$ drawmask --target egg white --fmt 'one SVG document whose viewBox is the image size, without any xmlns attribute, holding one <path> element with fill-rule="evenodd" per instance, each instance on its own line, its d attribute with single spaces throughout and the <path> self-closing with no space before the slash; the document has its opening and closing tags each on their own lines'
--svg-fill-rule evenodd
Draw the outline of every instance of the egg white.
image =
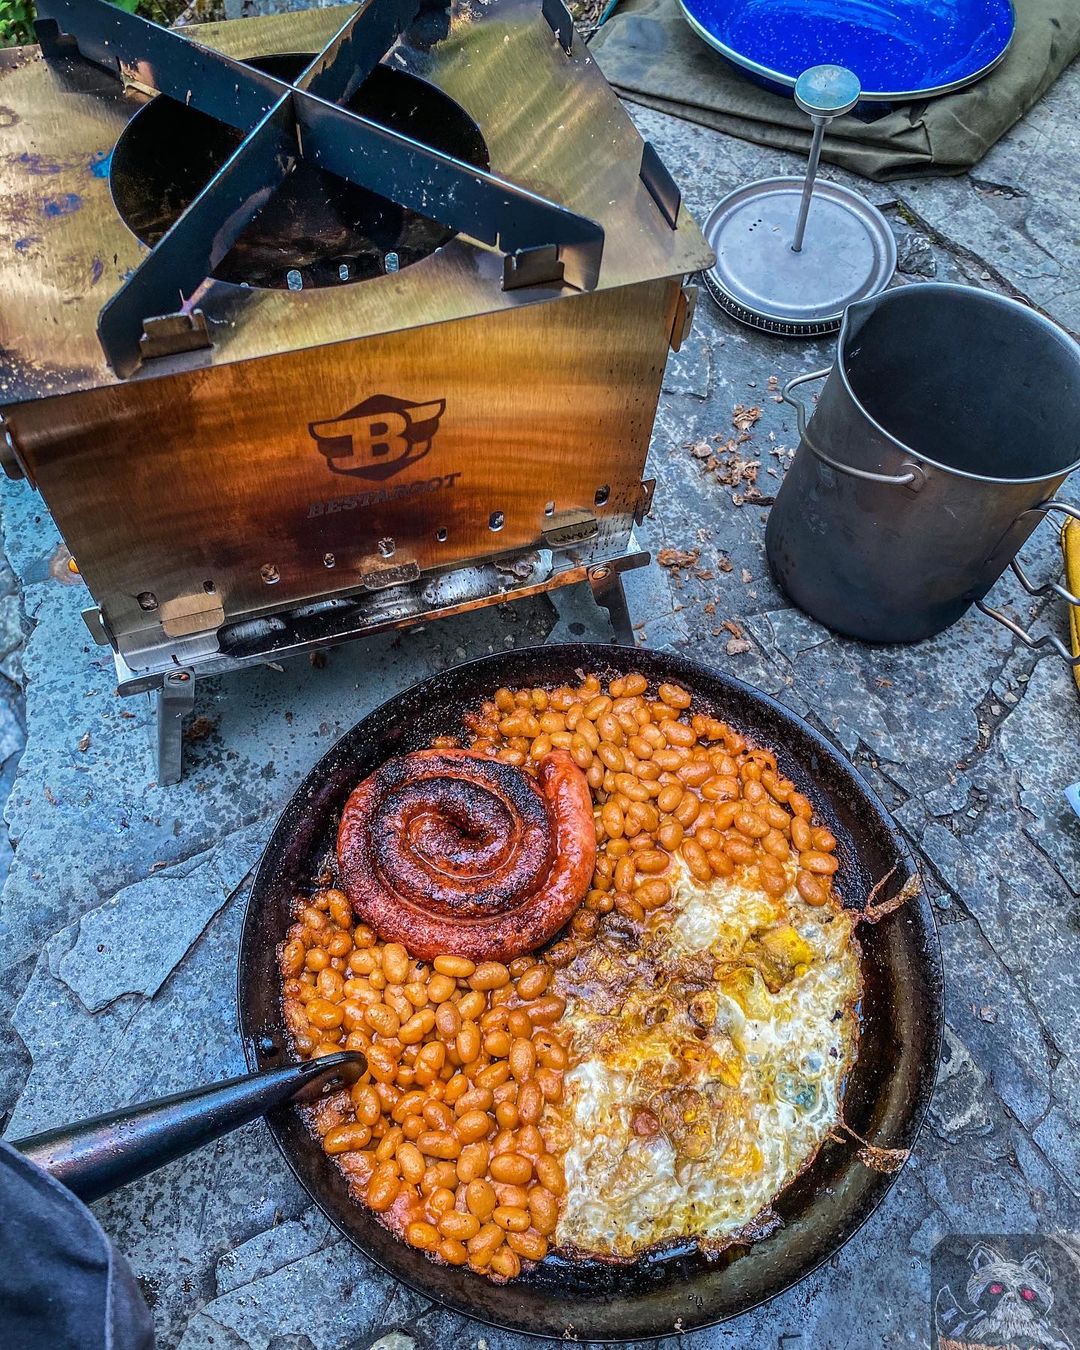
<svg viewBox="0 0 1080 1350">
<path fill-rule="evenodd" d="M 737 877 L 701 885 L 676 863 L 673 900 L 648 917 L 638 942 L 601 939 L 560 973 L 559 988 L 569 1001 L 563 1024 L 572 1032 L 573 1065 L 565 1079 L 565 1100 L 553 1129 L 564 1152 L 567 1190 L 555 1236 L 560 1248 L 608 1257 L 630 1258 L 655 1245 L 689 1239 L 717 1251 L 747 1229 L 812 1158 L 839 1119 L 843 1079 L 856 1054 L 861 980 L 852 917 L 832 905 L 812 909 L 793 890 L 776 899 Z"/>
</svg>

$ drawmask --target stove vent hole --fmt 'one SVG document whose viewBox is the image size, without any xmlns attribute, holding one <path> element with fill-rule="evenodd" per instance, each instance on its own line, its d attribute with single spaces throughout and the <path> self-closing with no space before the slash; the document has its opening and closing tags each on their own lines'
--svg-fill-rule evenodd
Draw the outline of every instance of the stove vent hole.
<svg viewBox="0 0 1080 1350">
<path fill-rule="evenodd" d="M 441 543 L 445 543 L 448 538 L 448 531 L 446 527 L 441 527 L 436 530 L 436 540 Z"/>
<path fill-rule="evenodd" d="M 326 568 L 331 569 L 335 567 L 336 563 L 335 555 L 331 552 L 326 552 L 323 557 L 323 563 Z"/>
<path fill-rule="evenodd" d="M 145 611 L 152 611 L 158 609 L 158 601 L 156 595 L 150 591 L 145 591 L 137 595 L 137 601 L 141 609 Z"/>
<path fill-rule="evenodd" d="M 610 494 L 610 485 L 604 484 L 597 488 L 594 498 L 595 505 L 599 507 L 605 505 L 608 501 Z"/>
<path fill-rule="evenodd" d="M 489 518 L 489 529 L 493 532 L 497 532 L 501 530 L 505 523 L 505 519 L 504 514 L 500 511 L 493 511 Z"/>
<path fill-rule="evenodd" d="M 544 513 L 545 517 L 550 517 L 554 515 L 555 509 L 555 503 L 552 499 L 545 504 Z"/>
<path fill-rule="evenodd" d="M 280 574 L 277 566 L 271 563 L 267 563 L 261 566 L 260 573 L 263 581 L 268 585 L 277 584 L 280 580 Z"/>
</svg>

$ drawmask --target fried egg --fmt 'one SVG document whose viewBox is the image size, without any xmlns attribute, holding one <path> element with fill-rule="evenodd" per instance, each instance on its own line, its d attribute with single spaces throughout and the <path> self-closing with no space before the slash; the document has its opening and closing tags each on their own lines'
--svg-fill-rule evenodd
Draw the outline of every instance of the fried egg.
<svg viewBox="0 0 1080 1350">
<path fill-rule="evenodd" d="M 832 903 L 813 909 L 791 888 L 774 898 L 737 876 L 701 885 L 676 861 L 673 900 L 639 925 L 609 915 L 593 943 L 559 974 L 559 991 L 569 1000 L 563 1024 L 572 1032 L 572 1061 L 557 1129 L 568 1186 L 555 1236 L 559 1247 L 571 1253 L 630 1259 L 653 1247 L 691 1240 L 706 1250 L 719 1250 L 762 1224 L 771 1203 L 812 1159 L 839 1118 L 843 1081 L 856 1053 L 861 976 L 852 916 Z"/>
</svg>

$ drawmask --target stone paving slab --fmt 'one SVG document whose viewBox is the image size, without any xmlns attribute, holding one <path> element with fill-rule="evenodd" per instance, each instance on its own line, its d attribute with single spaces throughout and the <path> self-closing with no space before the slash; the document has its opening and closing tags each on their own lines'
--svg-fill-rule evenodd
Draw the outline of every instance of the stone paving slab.
<svg viewBox="0 0 1080 1350">
<path fill-rule="evenodd" d="M 1080 705 L 1066 669 L 977 614 L 917 648 L 869 648 L 837 638 L 788 606 L 769 578 L 762 551 L 766 508 L 734 497 L 687 447 L 732 432 L 736 404 L 762 407 L 743 452 L 761 461 L 758 490 L 772 496 L 797 438 L 792 410 L 777 401 L 774 383 L 830 363 L 833 342 L 781 342 L 738 327 L 702 297 L 692 341 L 668 366 L 650 457 L 658 485 L 648 543 L 697 553 L 693 564 L 634 573 L 628 587 L 639 640 L 721 667 L 776 695 L 843 747 L 886 800 L 924 859 L 945 958 L 948 1029 L 938 1091 L 919 1146 L 882 1207 L 826 1266 L 763 1309 L 689 1338 L 695 1346 L 838 1350 L 929 1344 L 928 1253 L 947 1232 L 1080 1230 L 1080 1065 L 1076 944 L 1080 887 L 1080 829 L 1060 793 L 1079 774 Z M 187 744 L 184 783 L 168 790 L 155 785 L 149 701 L 115 697 L 108 655 L 92 645 L 78 615 L 86 593 L 58 564 L 59 541 L 39 500 L 22 484 L 1 490 L 8 570 L 0 569 L 0 790 L 10 790 L 0 868 L 9 867 L 0 907 L 0 1013 L 13 1030 L 0 1066 L 0 1104 L 9 1137 L 243 1071 L 232 996 L 237 942 L 252 864 L 277 812 L 307 769 L 350 725 L 384 697 L 459 659 L 535 642 L 611 637 L 606 618 L 577 590 L 333 651 L 321 668 L 302 660 L 199 684 L 195 701 L 203 737 Z M 429 1350 L 510 1350 L 526 1342 L 441 1311 L 376 1271 L 319 1216 L 258 1122 L 99 1202 L 96 1212 L 136 1267 L 165 1350 L 357 1350 L 398 1329 Z M 1080 73 L 1075 67 L 969 177 L 861 187 L 889 216 L 906 270 L 899 279 L 961 280 L 1023 295 L 1074 331 L 1080 328 L 1075 199 Z M 655 142 L 699 217 L 727 189 L 754 176 L 795 171 L 797 161 L 646 110 L 633 110 L 642 132 Z M 1060 610 L 1000 585 L 1000 598 L 1040 631 L 1065 632 Z M 1033 572 L 1048 577 L 1060 567 L 1053 529 L 1043 527 L 1024 549 Z M 1007 434 L 1026 434 L 1021 408 Z"/>
</svg>

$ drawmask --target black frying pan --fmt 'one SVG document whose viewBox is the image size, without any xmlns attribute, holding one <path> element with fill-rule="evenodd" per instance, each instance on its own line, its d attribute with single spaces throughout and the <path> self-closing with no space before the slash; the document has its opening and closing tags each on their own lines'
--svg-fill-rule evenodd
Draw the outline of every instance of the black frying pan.
<svg viewBox="0 0 1080 1350">
<path fill-rule="evenodd" d="M 250 1068 L 268 1069 L 289 1061 L 275 951 L 289 923 L 293 894 L 308 887 L 332 843 L 340 813 L 352 787 L 391 756 L 428 746 L 436 735 L 463 733 L 462 715 L 502 685 L 555 687 L 591 671 L 603 677 L 639 670 L 652 681 L 672 680 L 692 690 L 696 701 L 778 755 L 780 770 L 811 798 L 839 842 L 841 890 L 847 904 L 862 908 L 874 883 L 892 873 L 876 902 L 892 897 L 916 874 L 912 856 L 882 804 L 847 761 L 803 721 L 772 699 L 729 677 L 667 654 L 586 644 L 526 649 L 484 658 L 445 671 L 383 704 L 344 736 L 317 764 L 286 807 L 265 850 L 248 904 L 239 957 L 238 1000 L 244 1049 Z M 528 1334 L 562 1338 L 568 1330 L 582 1341 L 637 1340 L 700 1328 L 747 1311 L 810 1273 L 855 1234 L 896 1178 L 863 1165 L 851 1144 L 829 1144 L 774 1205 L 783 1227 L 753 1245 L 736 1247 L 710 1262 L 691 1248 L 625 1266 L 569 1263 L 551 1255 L 530 1273 L 501 1287 L 464 1268 L 441 1267 L 392 1236 L 370 1212 L 350 1198 L 345 1180 L 293 1108 L 270 1112 L 267 1125 L 298 1179 L 330 1219 L 371 1259 L 415 1290 L 465 1315 Z M 911 1148 L 928 1105 L 936 1075 L 943 1018 L 940 954 L 930 905 L 921 896 L 859 933 L 865 986 L 861 1046 L 844 1098 L 845 1119 L 858 1134 L 882 1148 Z"/>
</svg>

